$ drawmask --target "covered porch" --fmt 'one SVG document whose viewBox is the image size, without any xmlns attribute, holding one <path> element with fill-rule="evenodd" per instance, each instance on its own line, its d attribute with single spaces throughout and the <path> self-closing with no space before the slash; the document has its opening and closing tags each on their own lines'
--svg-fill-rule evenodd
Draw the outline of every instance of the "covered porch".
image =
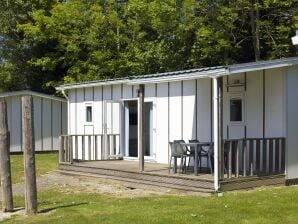
<svg viewBox="0 0 298 224">
<path fill-rule="evenodd" d="M 76 123 L 71 134 L 60 137 L 60 169 L 64 171 L 99 174 L 111 178 L 125 178 L 131 181 L 145 181 L 149 184 L 162 184 L 202 191 L 207 190 L 212 192 L 248 188 L 267 185 L 284 185 L 286 170 L 286 93 L 285 84 L 286 70 L 281 68 L 275 69 L 276 64 L 272 62 L 267 64 L 258 63 L 230 66 L 228 71 L 224 68 L 210 68 L 206 70 L 186 71 L 125 80 L 119 84 L 111 84 L 110 89 L 103 86 L 97 89 L 98 96 L 89 93 L 91 100 L 86 102 L 86 116 L 91 122 L 82 122 L 82 110 L 77 106 L 82 104 L 83 98 L 78 100 L 79 93 L 86 98 L 87 90 L 73 92 L 73 101 Z M 192 162 L 186 172 L 180 173 L 169 172 L 169 163 L 171 156 L 170 141 L 183 140 L 187 143 L 191 140 L 207 142 L 213 145 L 211 154 L 212 164 L 204 162 L 204 169 L 199 169 L 198 176 L 193 172 L 199 163 Z M 93 103 L 95 109 L 98 108 L 99 121 L 92 123 L 92 113 Z M 133 140 L 127 133 L 134 133 Z M 134 152 L 129 151 L 133 146 Z M 128 107 L 134 105 L 133 109 Z"/>
</svg>

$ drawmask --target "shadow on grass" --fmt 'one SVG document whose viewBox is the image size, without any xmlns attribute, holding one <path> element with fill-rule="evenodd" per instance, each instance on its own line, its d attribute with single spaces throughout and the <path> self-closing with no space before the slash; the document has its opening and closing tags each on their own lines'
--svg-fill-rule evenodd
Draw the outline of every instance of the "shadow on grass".
<svg viewBox="0 0 298 224">
<path fill-rule="evenodd" d="M 50 208 L 40 210 L 38 213 L 47 213 L 52 211 L 55 210 L 63 208 L 75 207 L 76 206 L 85 205 L 89 203 L 83 202 L 85 203 L 70 204 L 58 206 Z"/>
</svg>

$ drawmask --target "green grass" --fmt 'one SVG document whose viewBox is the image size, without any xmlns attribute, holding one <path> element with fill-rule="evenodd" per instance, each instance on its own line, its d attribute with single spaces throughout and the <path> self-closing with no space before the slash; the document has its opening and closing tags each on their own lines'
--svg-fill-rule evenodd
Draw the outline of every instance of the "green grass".
<svg viewBox="0 0 298 224">
<path fill-rule="evenodd" d="M 36 154 L 36 172 L 37 176 L 39 176 L 57 168 L 58 162 L 58 154 L 56 153 L 48 153 L 46 154 Z M 24 166 L 23 155 L 19 154 L 17 155 L 11 155 L 11 164 L 12 180 L 13 184 L 18 183 L 20 183 L 24 181 Z"/>
<path fill-rule="evenodd" d="M 51 212 L 25 217 L 17 216 L 3 223 L 48 223 L 65 224 L 69 223 L 74 224 L 83 223 L 127 223 L 131 224 L 136 223 L 177 223 L 181 224 L 188 223 L 214 223 L 243 224 L 250 223 L 254 224 L 279 223 L 285 224 L 298 223 L 298 187 L 266 188 L 249 192 L 235 193 L 230 193 L 226 194 L 222 197 L 176 196 L 159 196 L 140 198 L 122 198 L 110 197 L 99 194 L 86 193 L 78 193 L 72 189 L 65 187 L 49 190 L 39 193 L 39 210 Z M 14 200 L 18 206 L 23 206 L 23 197 L 18 197 Z M 84 192 L 84 188 L 80 190 Z"/>
</svg>

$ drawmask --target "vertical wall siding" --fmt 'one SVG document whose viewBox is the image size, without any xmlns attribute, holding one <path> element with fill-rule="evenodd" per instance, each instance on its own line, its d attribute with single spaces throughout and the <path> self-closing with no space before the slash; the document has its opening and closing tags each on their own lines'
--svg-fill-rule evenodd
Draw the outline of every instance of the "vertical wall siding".
<svg viewBox="0 0 298 224">
<path fill-rule="evenodd" d="M 285 110 L 284 112 L 285 104 L 285 95 L 284 82 L 285 70 L 281 69 L 268 69 L 270 70 L 262 71 L 248 72 L 246 75 L 246 91 L 244 91 L 244 87 L 238 88 L 232 87 L 228 89 L 224 88 L 224 110 L 223 114 L 224 138 L 241 138 L 245 137 L 252 138 L 273 137 L 285 137 Z M 230 96 L 236 95 L 243 95 L 244 102 L 244 122 L 241 124 L 230 124 L 229 119 L 229 104 Z M 243 79 L 244 75 L 243 73 L 231 76 L 228 79 Z M 224 80 L 224 86 L 227 84 L 227 76 Z"/>
<path fill-rule="evenodd" d="M 33 97 L 34 109 L 34 122 L 35 140 L 35 149 L 38 151 L 42 151 L 43 147 L 42 140 L 42 119 L 43 117 L 41 112 L 42 110 L 42 99 L 39 97 Z"/>
<path fill-rule="evenodd" d="M 11 114 L 10 114 L 12 118 L 11 119 L 10 140 L 11 144 L 10 151 L 13 152 L 17 152 L 22 151 L 22 129 L 21 110 L 21 104 L 20 97 L 11 97 Z"/>
<path fill-rule="evenodd" d="M 196 139 L 196 84 L 197 83 L 192 80 L 190 81 L 184 81 L 183 84 L 183 91 L 182 110 L 182 121 L 183 119 L 182 125 L 183 135 L 183 139 L 188 140 Z"/>
<path fill-rule="evenodd" d="M 298 152 L 297 148 L 298 142 L 298 100 L 297 101 L 298 95 L 298 90 L 297 86 L 298 82 L 298 66 L 292 66 L 288 68 L 286 80 L 286 110 L 287 133 L 286 146 L 286 178 L 291 179 L 298 178 Z"/>
<path fill-rule="evenodd" d="M 43 99 L 42 102 L 42 141 L 42 151 L 47 151 L 51 150 L 52 147 L 51 142 L 52 144 L 51 136 L 52 132 L 51 134 L 51 100 L 45 99 Z"/>
<path fill-rule="evenodd" d="M 266 70 L 265 75 L 265 94 L 266 98 L 265 107 L 265 137 L 276 137 L 285 136 L 285 106 L 284 98 L 285 92 L 284 85 L 285 71 L 282 69 L 269 69 L 271 70 Z"/>
<path fill-rule="evenodd" d="M 59 149 L 59 135 L 67 133 L 67 103 L 59 101 L 33 96 L 34 110 L 34 114 L 35 148 L 36 151 L 50 151 Z M 14 96 L 6 98 L 7 103 L 8 107 L 8 124 L 11 135 L 10 142 L 11 145 L 10 150 L 12 152 L 22 152 L 22 121 L 21 100 L 21 96 Z"/>
<path fill-rule="evenodd" d="M 61 109 L 62 111 L 62 106 L 61 102 L 55 101 L 52 100 L 52 137 L 52 149 L 59 149 L 59 136 L 61 135 L 62 131 L 62 127 L 61 123 L 63 123 Z"/>
<path fill-rule="evenodd" d="M 246 115 L 245 113 L 246 121 L 246 133 L 248 138 L 259 138 L 263 136 L 263 76 L 262 71 L 258 71 L 256 72 L 251 72 L 247 73 L 246 78 L 247 76 L 247 89 L 245 97 L 245 101 Z"/>
<path fill-rule="evenodd" d="M 170 141 L 181 139 L 183 139 L 182 132 L 182 82 L 180 81 L 176 81 L 178 82 L 173 82 L 169 83 L 169 109 L 170 113 L 169 124 L 170 133 L 169 137 Z M 166 115 L 165 118 L 167 117 Z"/>
<path fill-rule="evenodd" d="M 168 93 L 169 95 L 168 88 L 168 83 L 160 83 L 162 84 L 157 84 L 157 89 L 156 108 L 157 112 L 155 113 L 157 114 L 156 139 L 157 144 L 156 145 L 156 158 L 158 162 L 168 163 L 168 145 L 169 135 L 168 131 L 170 131 L 170 136 L 172 131 L 174 130 L 170 129 L 169 130 L 168 116 L 169 110 L 168 103 Z"/>
<path fill-rule="evenodd" d="M 211 102 L 211 80 L 209 79 L 199 79 L 197 82 L 197 139 L 201 141 L 210 141 L 211 139 L 211 133 L 212 127 L 210 122 L 212 117 Z"/>
<path fill-rule="evenodd" d="M 193 139 L 197 139 L 201 141 L 208 141 L 212 140 L 212 79 L 203 79 L 184 81 L 177 81 L 168 83 L 148 84 L 145 85 L 145 101 L 152 101 L 154 110 L 153 121 L 154 130 L 156 133 L 154 137 L 154 150 L 156 154 L 156 162 L 168 163 L 168 141 L 180 139 L 188 140 Z M 262 137 L 263 131 L 263 112 L 265 111 L 265 121 L 264 119 L 266 137 L 276 137 L 285 136 L 285 125 L 283 121 L 285 112 L 282 105 L 284 105 L 284 95 L 283 80 L 284 70 L 269 70 L 265 72 L 265 109 L 263 111 L 263 78 L 262 71 L 242 73 L 229 78 L 246 77 L 247 85 L 244 94 L 245 121 L 242 125 L 231 126 L 229 123 L 229 93 L 226 87 L 226 77 L 224 80 L 224 102 L 223 120 L 224 138 L 231 137 L 229 138 L 244 137 Z M 71 131 L 77 134 L 92 133 L 99 134 L 103 134 L 103 100 L 127 100 L 136 99 L 138 86 L 123 85 L 116 85 L 73 90 L 69 92 L 70 104 L 70 109 Z M 119 104 L 111 103 L 107 103 L 107 115 L 108 133 L 115 133 L 120 131 L 120 127 Z M 85 103 L 90 101 L 93 105 L 93 124 L 85 124 Z M 240 88 L 235 91 L 236 94 L 241 93 Z"/>
</svg>

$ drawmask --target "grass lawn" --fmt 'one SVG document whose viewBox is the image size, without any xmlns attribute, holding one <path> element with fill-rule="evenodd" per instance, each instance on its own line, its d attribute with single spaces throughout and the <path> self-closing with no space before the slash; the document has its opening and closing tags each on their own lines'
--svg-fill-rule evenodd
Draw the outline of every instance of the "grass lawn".
<svg viewBox="0 0 298 224">
<path fill-rule="evenodd" d="M 254 223 L 252 224 L 281 223 L 285 224 L 292 223 L 298 223 L 298 187 L 266 188 L 249 192 L 235 193 L 227 193 L 223 197 L 175 196 L 167 196 L 159 197 L 155 196 L 143 198 L 125 198 L 108 197 L 100 194 L 84 193 L 79 193 L 73 189 L 63 187 L 45 191 L 39 193 L 39 210 L 50 211 L 47 213 L 41 213 L 35 216 L 22 217 L 17 216 L 3 223 L 58 223 L 65 224 L 69 223 L 73 224 L 82 223 L 127 223 L 131 224 L 136 223 L 177 223 L 181 224 L 186 223 L 238 223 Z M 23 206 L 23 197 L 18 197 L 14 200 L 18 206 Z"/>
<path fill-rule="evenodd" d="M 43 174 L 52 170 L 57 169 L 58 163 L 58 154 L 56 153 L 48 153 L 46 154 L 36 154 L 36 172 L 37 176 L 39 176 Z M 24 164 L 23 157 L 22 153 L 17 155 L 11 155 L 11 162 L 12 176 L 12 180 L 13 184 L 23 182 L 24 180 Z"/>
</svg>

